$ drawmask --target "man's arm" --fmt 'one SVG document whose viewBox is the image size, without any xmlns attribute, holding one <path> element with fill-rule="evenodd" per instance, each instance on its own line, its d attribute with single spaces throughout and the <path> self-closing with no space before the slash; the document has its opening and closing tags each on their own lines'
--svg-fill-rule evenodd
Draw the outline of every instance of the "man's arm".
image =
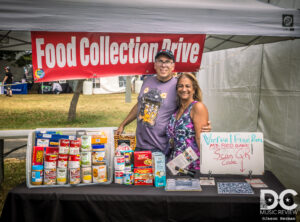
<svg viewBox="0 0 300 222">
<path fill-rule="evenodd" d="M 131 110 L 127 116 L 124 120 L 120 125 L 118 129 L 116 130 L 116 134 L 121 134 L 123 131 L 126 125 L 130 124 L 133 121 L 137 118 L 138 106 L 138 104 L 136 103 Z"/>
</svg>

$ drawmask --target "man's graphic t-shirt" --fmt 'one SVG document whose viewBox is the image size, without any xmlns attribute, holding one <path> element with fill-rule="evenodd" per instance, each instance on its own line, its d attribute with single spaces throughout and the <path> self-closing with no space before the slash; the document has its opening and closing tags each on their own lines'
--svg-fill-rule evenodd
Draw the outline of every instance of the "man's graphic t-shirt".
<svg viewBox="0 0 300 222">
<path fill-rule="evenodd" d="M 176 87 L 177 79 L 173 78 L 166 82 L 161 82 L 152 76 L 145 79 L 138 98 L 137 131 L 136 129 L 137 143 L 137 147 L 145 149 L 161 149 L 165 154 L 167 147 L 166 128 L 171 116 L 176 110 Z"/>
</svg>

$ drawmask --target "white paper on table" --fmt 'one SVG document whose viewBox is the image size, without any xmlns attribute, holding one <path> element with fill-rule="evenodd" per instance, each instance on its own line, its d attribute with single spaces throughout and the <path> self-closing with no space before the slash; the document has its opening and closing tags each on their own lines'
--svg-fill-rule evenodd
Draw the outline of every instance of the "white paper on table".
<svg viewBox="0 0 300 222">
<path fill-rule="evenodd" d="M 268 187 L 261 179 L 257 178 L 252 178 L 254 179 L 245 179 L 247 183 L 248 183 L 254 188 L 263 188 Z"/>
<path fill-rule="evenodd" d="M 182 169 L 184 169 L 191 163 L 198 159 L 198 157 L 197 155 L 191 147 L 188 147 L 185 151 L 176 157 L 172 160 L 167 163 L 167 166 L 173 175 L 179 174 L 178 173 L 177 169 L 176 171 L 175 168 L 176 166 Z"/>
<path fill-rule="evenodd" d="M 215 184 L 215 179 L 213 177 L 207 178 L 209 177 L 200 177 L 200 183 L 201 187 L 203 185 L 210 185 L 214 186 Z"/>
</svg>

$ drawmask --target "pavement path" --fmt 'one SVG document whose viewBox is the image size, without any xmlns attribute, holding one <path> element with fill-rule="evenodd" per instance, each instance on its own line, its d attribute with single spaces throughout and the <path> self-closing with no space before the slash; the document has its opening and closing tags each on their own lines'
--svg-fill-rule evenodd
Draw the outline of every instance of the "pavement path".
<svg viewBox="0 0 300 222">
<path fill-rule="evenodd" d="M 24 138 L 20 139 L 5 139 L 4 142 L 4 153 L 6 153 L 15 148 L 21 146 L 25 144 L 27 144 L 27 138 Z M 5 159 L 9 158 L 26 159 L 26 152 L 27 146 L 26 146 L 22 148 L 9 154 L 9 155 L 5 157 Z"/>
</svg>

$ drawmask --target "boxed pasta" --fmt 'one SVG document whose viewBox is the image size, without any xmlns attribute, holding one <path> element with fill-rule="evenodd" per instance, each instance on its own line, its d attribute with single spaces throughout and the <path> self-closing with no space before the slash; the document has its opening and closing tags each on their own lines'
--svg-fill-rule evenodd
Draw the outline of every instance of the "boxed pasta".
<svg viewBox="0 0 300 222">
<path fill-rule="evenodd" d="M 134 171 L 134 185 L 153 185 L 153 173 L 152 168 L 135 168 Z"/>
</svg>

